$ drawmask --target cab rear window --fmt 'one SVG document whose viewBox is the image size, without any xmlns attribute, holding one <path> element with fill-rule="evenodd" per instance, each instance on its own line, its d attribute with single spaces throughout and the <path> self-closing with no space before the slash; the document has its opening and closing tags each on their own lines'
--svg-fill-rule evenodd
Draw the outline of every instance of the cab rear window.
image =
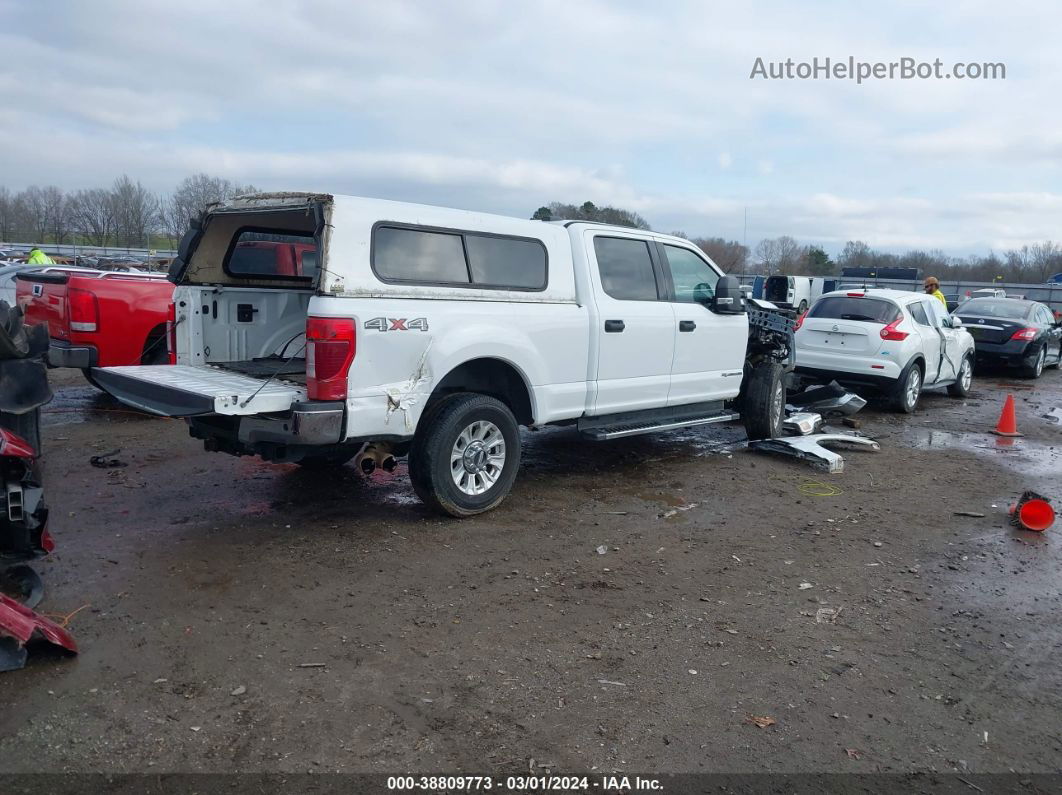
<svg viewBox="0 0 1062 795">
<path fill-rule="evenodd" d="M 821 299 L 812 306 L 807 316 L 818 318 L 870 322 L 886 325 L 897 319 L 900 315 L 899 309 L 893 304 L 885 300 L 866 297 L 830 296 Z"/>
<path fill-rule="evenodd" d="M 253 278 L 272 278 L 312 280 L 317 271 L 316 243 L 312 234 L 280 232 L 271 230 L 245 228 L 238 231 L 230 245 L 224 264 L 224 272 L 231 276 Z"/>
</svg>

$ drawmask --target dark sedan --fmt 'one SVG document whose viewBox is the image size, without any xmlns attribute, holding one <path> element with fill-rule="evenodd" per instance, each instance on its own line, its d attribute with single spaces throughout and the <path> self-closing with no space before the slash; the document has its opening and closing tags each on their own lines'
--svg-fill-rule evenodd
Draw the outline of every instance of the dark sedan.
<svg viewBox="0 0 1062 795">
<path fill-rule="evenodd" d="M 983 362 L 1018 366 L 1025 377 L 1038 378 L 1045 367 L 1058 367 L 1062 361 L 1062 322 L 1057 321 L 1049 308 L 1041 303 L 1013 298 L 983 297 L 965 301 L 954 312 L 974 338 L 977 359 Z"/>
</svg>

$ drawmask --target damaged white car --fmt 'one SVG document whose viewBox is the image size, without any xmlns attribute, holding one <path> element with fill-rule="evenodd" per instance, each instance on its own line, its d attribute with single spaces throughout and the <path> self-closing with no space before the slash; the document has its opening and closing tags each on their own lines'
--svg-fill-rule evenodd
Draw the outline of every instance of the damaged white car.
<svg viewBox="0 0 1062 795">
<path fill-rule="evenodd" d="M 408 455 L 411 483 L 424 502 L 457 517 L 493 509 L 510 491 L 521 459 L 519 425 L 571 424 L 590 439 L 602 440 L 741 418 L 753 439 L 780 435 L 785 401 L 783 375 L 792 362 L 792 323 L 784 315 L 747 305 L 736 278 L 725 276 L 696 246 L 680 238 L 634 229 L 579 222 L 546 223 L 421 205 L 317 194 L 260 194 L 213 205 L 184 238 L 169 278 L 177 284 L 169 332 L 171 365 L 95 368 L 95 382 L 129 405 L 163 415 L 184 417 L 209 450 L 332 467 L 357 456 L 360 467 L 393 466 L 396 457 Z"/>
<path fill-rule="evenodd" d="M 887 289 L 861 288 L 824 294 L 798 322 L 796 334 L 796 373 L 806 379 L 828 382 L 833 380 L 858 392 L 870 389 L 885 395 L 896 409 L 909 413 L 914 411 L 923 388 L 946 387 L 953 396 L 965 396 L 969 392 L 973 375 L 974 341 L 957 317 L 949 315 L 940 300 L 924 294 Z"/>
</svg>

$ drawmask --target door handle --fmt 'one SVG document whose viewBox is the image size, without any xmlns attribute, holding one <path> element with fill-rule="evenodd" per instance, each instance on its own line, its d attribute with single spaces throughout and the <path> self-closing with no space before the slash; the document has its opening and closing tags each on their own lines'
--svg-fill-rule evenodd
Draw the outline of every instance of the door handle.
<svg viewBox="0 0 1062 795">
<path fill-rule="evenodd" d="M 684 320 L 679 322 L 679 332 L 690 332 L 694 331 L 696 327 L 696 322 L 688 320 Z"/>
<path fill-rule="evenodd" d="M 623 320 L 606 320 L 605 322 L 604 329 L 606 333 L 618 333 L 624 331 L 625 327 L 625 324 Z"/>
</svg>

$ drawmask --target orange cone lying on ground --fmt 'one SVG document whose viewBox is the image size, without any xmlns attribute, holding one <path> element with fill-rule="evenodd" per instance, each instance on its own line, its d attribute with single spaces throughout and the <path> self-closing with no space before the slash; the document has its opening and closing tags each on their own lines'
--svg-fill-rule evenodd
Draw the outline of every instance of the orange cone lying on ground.
<svg viewBox="0 0 1062 795">
<path fill-rule="evenodd" d="M 1049 499 L 1032 491 L 1025 491 L 1015 505 L 1010 508 L 1011 520 L 1014 525 L 1023 529 L 1041 532 L 1047 529 L 1054 523 L 1055 513 Z"/>
<path fill-rule="evenodd" d="M 1024 435 L 1017 431 L 1015 405 L 1013 395 L 1008 394 L 996 428 L 992 432 L 1001 436 L 1016 437 Z"/>
</svg>

